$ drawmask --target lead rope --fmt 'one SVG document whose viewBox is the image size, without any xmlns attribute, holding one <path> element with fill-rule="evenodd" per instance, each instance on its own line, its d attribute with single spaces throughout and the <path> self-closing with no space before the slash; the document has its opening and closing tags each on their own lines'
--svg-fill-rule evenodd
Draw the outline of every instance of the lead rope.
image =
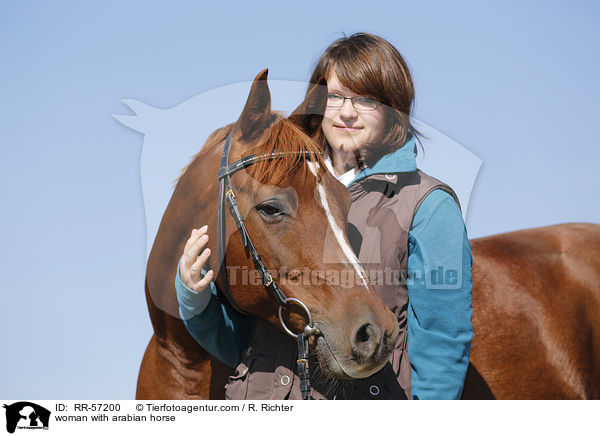
<svg viewBox="0 0 600 436">
<path fill-rule="evenodd" d="M 311 400 L 310 394 L 311 390 L 310 382 L 309 367 L 308 357 L 309 345 L 308 335 L 304 332 L 297 335 L 298 355 L 297 363 L 299 379 L 300 379 L 300 388 L 302 396 L 302 400 Z"/>
</svg>

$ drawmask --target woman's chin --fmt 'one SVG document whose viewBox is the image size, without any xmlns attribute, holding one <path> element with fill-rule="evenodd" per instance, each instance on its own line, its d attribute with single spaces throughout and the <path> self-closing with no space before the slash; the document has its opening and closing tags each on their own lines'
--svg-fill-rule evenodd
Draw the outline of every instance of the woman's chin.
<svg viewBox="0 0 600 436">
<path fill-rule="evenodd" d="M 328 142 L 331 148 L 335 151 L 342 153 L 347 153 L 355 151 L 360 149 L 366 142 L 359 134 L 355 133 L 340 133 L 335 135 L 334 139 Z"/>
</svg>

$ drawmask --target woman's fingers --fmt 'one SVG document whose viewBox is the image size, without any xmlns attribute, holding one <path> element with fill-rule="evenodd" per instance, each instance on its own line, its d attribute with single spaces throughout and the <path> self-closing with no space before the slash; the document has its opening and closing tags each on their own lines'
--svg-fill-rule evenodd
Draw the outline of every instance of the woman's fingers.
<svg viewBox="0 0 600 436">
<path fill-rule="evenodd" d="M 210 255 L 210 249 L 206 248 L 197 258 L 197 259 L 192 266 L 190 270 L 190 278 L 192 283 L 194 284 L 200 280 L 201 271 L 204 266 Z"/>
<path fill-rule="evenodd" d="M 208 240 L 207 231 L 208 226 L 205 225 L 199 229 L 193 229 L 190 237 L 186 243 L 184 249 L 183 258 L 184 262 L 184 266 L 189 269 L 194 263 L 199 254 Z"/>
<path fill-rule="evenodd" d="M 207 233 L 208 226 L 206 225 L 198 229 L 193 229 L 190 236 L 185 245 L 180 270 L 180 275 L 182 280 L 187 287 L 193 290 L 200 292 L 205 289 L 212 279 L 214 273 L 211 271 L 203 277 L 201 273 L 210 255 L 210 249 L 205 248 L 209 239 Z"/>
<path fill-rule="evenodd" d="M 192 245 L 189 249 L 188 254 L 189 260 L 188 260 L 190 267 L 195 263 L 197 259 L 201 252 L 205 249 L 208 242 L 208 235 L 205 234 L 199 237 Z"/>
<path fill-rule="evenodd" d="M 201 292 L 207 289 L 210 282 L 213 278 L 214 272 L 213 274 L 213 270 L 209 270 L 206 274 L 192 289 L 197 292 Z"/>
</svg>

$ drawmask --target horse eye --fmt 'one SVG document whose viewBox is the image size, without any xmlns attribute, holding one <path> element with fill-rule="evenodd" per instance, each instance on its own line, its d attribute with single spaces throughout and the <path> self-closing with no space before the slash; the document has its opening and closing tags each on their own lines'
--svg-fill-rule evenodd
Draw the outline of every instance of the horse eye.
<svg viewBox="0 0 600 436">
<path fill-rule="evenodd" d="M 265 203 L 257 206 L 256 209 L 264 216 L 269 218 L 273 218 L 278 217 L 284 214 L 284 213 L 280 208 L 273 204 L 269 203 Z"/>
</svg>

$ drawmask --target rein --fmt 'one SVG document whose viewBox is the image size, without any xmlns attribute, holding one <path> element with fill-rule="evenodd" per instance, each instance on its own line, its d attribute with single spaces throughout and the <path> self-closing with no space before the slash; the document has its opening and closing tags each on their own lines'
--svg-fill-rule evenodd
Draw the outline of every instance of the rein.
<svg viewBox="0 0 600 436">
<path fill-rule="evenodd" d="M 310 312 L 306 305 L 298 299 L 287 297 L 278 285 L 259 255 L 249 235 L 231 186 L 231 175 L 260 161 L 272 160 L 287 153 L 280 152 L 262 155 L 250 155 L 228 165 L 228 160 L 231 138 L 231 131 L 227 137 L 217 175 L 220 185 L 218 212 L 218 251 L 222 258 L 219 268 L 219 273 L 223 287 L 222 291 L 233 308 L 244 315 L 252 315 L 240 308 L 233 297 L 229 285 L 226 268 L 225 228 L 226 224 L 224 209 L 225 202 L 240 234 L 247 258 L 251 258 L 266 290 L 275 300 L 279 306 L 278 313 L 281 324 L 285 332 L 297 339 L 298 349 L 298 357 L 297 361 L 300 384 L 303 399 L 310 399 L 310 386 L 308 360 L 308 336 L 321 334 L 319 329 L 314 326 Z M 308 317 L 308 323 L 305 327 L 303 332 L 295 334 L 286 326 L 281 311 L 290 303 L 296 303 L 305 311 Z M 310 152 L 295 152 L 295 154 L 302 155 L 308 159 L 312 156 Z"/>
</svg>

